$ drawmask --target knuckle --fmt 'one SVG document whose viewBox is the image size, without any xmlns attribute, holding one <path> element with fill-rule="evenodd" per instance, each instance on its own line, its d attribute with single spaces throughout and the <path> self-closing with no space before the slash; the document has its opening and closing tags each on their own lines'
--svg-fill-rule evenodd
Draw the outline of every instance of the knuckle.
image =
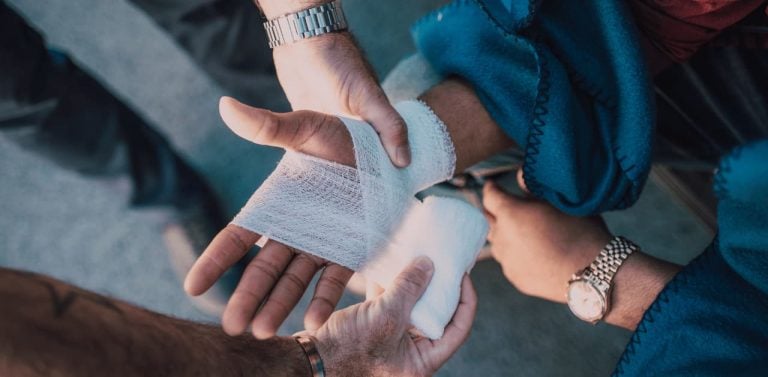
<svg viewBox="0 0 768 377">
<path fill-rule="evenodd" d="M 400 319 L 398 315 L 392 311 L 385 311 L 380 315 L 380 320 L 377 327 L 379 332 L 385 336 L 390 336 L 398 330 L 400 326 Z"/>
<path fill-rule="evenodd" d="M 426 281 L 426 274 L 421 272 L 412 272 L 403 276 L 401 280 L 400 288 L 403 293 L 411 296 L 415 296 L 419 294 L 421 289 L 424 285 Z"/>
<path fill-rule="evenodd" d="M 216 273 L 222 273 L 227 270 L 228 266 L 222 261 L 220 255 L 213 253 L 208 254 L 204 254 L 205 261 L 210 262 L 205 264 L 216 270 Z"/>
<path fill-rule="evenodd" d="M 402 119 L 395 113 L 388 122 L 389 125 L 391 125 L 386 131 L 386 132 L 391 140 L 401 144 L 407 143 L 408 137 L 407 127 Z"/>
<path fill-rule="evenodd" d="M 303 264 L 315 269 L 319 268 L 322 262 L 320 262 L 318 258 L 307 253 L 299 252 L 294 249 L 296 255 L 293 260 L 296 264 Z"/>
<path fill-rule="evenodd" d="M 276 139 L 279 134 L 281 127 L 281 122 L 280 118 L 271 112 L 264 116 L 261 124 L 255 135 L 256 142 L 268 142 Z"/>
<path fill-rule="evenodd" d="M 280 275 L 281 269 L 277 266 L 263 259 L 255 258 L 246 268 L 245 274 L 249 274 L 253 272 L 258 274 L 262 274 L 267 276 L 273 281 L 277 280 Z"/>
<path fill-rule="evenodd" d="M 270 312 L 270 319 L 274 319 L 275 316 L 280 317 L 288 313 L 292 310 L 292 306 L 279 297 L 271 295 L 267 300 L 264 306 L 272 309 Z M 261 322 L 262 324 L 267 321 L 268 317 L 263 315 L 258 317 L 255 322 Z M 261 314 L 265 314 L 263 308 Z"/>
<path fill-rule="evenodd" d="M 256 299 L 258 302 L 261 297 L 249 286 L 239 286 L 233 293 L 230 299 L 230 305 L 226 308 L 236 311 L 242 312 L 249 311 L 253 306 L 240 303 L 248 299 Z M 234 305 L 234 302 L 237 302 L 241 304 Z"/>
<path fill-rule="evenodd" d="M 294 290 L 297 292 L 304 292 L 308 286 L 308 282 L 306 282 L 300 277 L 292 271 L 288 271 L 283 275 L 282 279 L 288 283 L 293 286 Z"/>
<path fill-rule="evenodd" d="M 226 249 L 230 250 L 248 250 L 252 246 L 247 243 L 240 234 L 228 226 L 223 228 L 221 234 L 225 241 L 234 247 Z"/>
<path fill-rule="evenodd" d="M 311 299 L 310 306 L 316 305 L 317 306 L 330 308 L 332 310 L 336 307 L 336 303 L 334 301 L 327 297 L 323 295 L 316 295 Z"/>
<path fill-rule="evenodd" d="M 318 283 L 334 291 L 343 291 L 346 286 L 346 282 L 334 275 L 326 274 L 322 280 Z"/>
</svg>

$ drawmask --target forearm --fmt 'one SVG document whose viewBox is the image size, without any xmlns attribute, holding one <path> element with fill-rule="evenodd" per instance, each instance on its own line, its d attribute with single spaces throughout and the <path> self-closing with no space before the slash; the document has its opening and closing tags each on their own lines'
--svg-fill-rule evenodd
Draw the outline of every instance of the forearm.
<svg viewBox="0 0 768 377">
<path fill-rule="evenodd" d="M 493 120 L 482 104 L 472 88 L 467 84 L 457 79 L 447 79 L 429 90 L 419 98 L 432 108 L 435 113 L 445 124 L 451 136 L 456 152 L 456 172 L 461 172 L 467 168 L 496 154 L 515 145 L 512 141 Z"/>
<path fill-rule="evenodd" d="M 171 318 L 95 294 L 49 278 L 24 272 L 0 269 L 0 300 L 4 308 L 0 312 L 0 375 L 27 376 L 155 375 L 162 376 L 218 375 L 225 376 L 255 375 L 294 376 L 310 375 L 307 360 L 297 343 L 290 338 L 275 338 L 259 342 L 250 336 L 230 337 L 217 328 Z"/>
</svg>

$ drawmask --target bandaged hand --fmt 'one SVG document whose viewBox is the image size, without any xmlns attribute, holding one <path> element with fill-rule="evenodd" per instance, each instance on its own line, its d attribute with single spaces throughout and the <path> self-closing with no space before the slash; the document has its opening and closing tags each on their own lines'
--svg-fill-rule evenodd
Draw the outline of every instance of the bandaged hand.
<svg viewBox="0 0 768 377">
<path fill-rule="evenodd" d="M 417 256 L 426 255 L 436 261 L 436 277 L 424 296 L 414 307 L 411 321 L 422 333 L 433 339 L 440 338 L 458 302 L 461 278 L 471 267 L 485 237 L 487 225 L 481 213 L 470 205 L 455 199 L 430 197 L 422 202 L 415 198 L 416 193 L 450 177 L 454 173 L 456 156 L 447 128 L 427 105 L 417 101 L 408 101 L 397 104 L 398 111 L 408 124 L 414 159 L 407 169 L 398 169 L 389 161 L 376 133 L 367 123 L 345 118 L 334 119 L 314 113 L 299 113 L 276 115 L 238 105 L 234 117 L 224 108 L 222 112 L 225 120 L 239 134 L 260 143 L 285 147 L 287 151 L 277 168 L 254 194 L 219 240 L 215 240 L 191 271 L 188 288 L 191 293 L 198 293 L 208 287 L 221 271 L 242 256 L 246 248 L 261 237 L 269 240 L 254 261 L 254 269 L 249 268 L 225 311 L 223 322 L 226 330 L 233 333 L 242 331 L 250 320 L 255 336 L 270 336 L 296 303 L 317 269 L 331 262 L 358 272 L 386 288 L 393 282 L 396 273 Z M 342 279 L 330 280 L 334 289 L 323 289 L 327 284 L 320 286 L 305 318 L 307 329 L 317 328 L 333 309 L 349 276 L 347 269 Z M 240 117 L 265 117 L 271 121 L 260 121 L 258 132 L 243 132 L 237 124 Z M 349 138 L 354 150 L 354 164 L 342 152 L 350 150 Z M 297 121 L 286 121 L 270 130 L 270 124 L 291 118 Z M 340 122 L 345 128 L 347 138 L 341 138 Z M 227 252 L 226 247 L 236 244 L 237 252 Z M 338 266 L 329 264 L 325 272 L 335 271 Z M 313 122 L 319 126 L 302 126 L 302 122 Z M 198 276 L 207 276 L 198 288 Z M 313 305 L 322 307 L 321 316 Z M 267 294 L 265 305 L 257 310 Z M 307 251 L 315 257 L 296 251 Z M 208 269 L 215 273 L 199 273 Z"/>
<path fill-rule="evenodd" d="M 273 240 L 269 240 L 247 267 L 225 310 L 222 320 L 223 330 L 232 335 L 243 333 L 249 326 L 257 338 L 272 337 L 299 300 L 315 275 L 320 272 L 314 295 L 305 315 L 305 325 L 307 329 L 316 329 L 326 321 L 336 306 L 352 273 L 349 269 L 295 249 Z M 220 112 L 225 123 L 239 136 L 257 144 L 277 147 L 310 155 L 349 166 L 354 166 L 355 160 L 350 137 L 339 118 L 309 111 L 302 111 L 280 114 L 247 106 L 225 96 L 220 103 Z M 191 269 L 185 281 L 185 290 L 192 295 L 200 295 L 212 286 L 225 271 L 245 255 L 262 236 L 256 233 L 230 223 L 216 236 Z"/>
</svg>

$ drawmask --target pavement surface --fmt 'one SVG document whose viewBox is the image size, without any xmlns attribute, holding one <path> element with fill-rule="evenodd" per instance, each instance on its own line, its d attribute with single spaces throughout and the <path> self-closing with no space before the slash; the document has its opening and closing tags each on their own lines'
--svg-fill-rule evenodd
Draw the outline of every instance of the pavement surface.
<svg viewBox="0 0 768 377">
<path fill-rule="evenodd" d="M 169 219 L 162 211 L 129 209 L 130 184 L 126 178 L 92 179 L 65 170 L 16 146 L 0 135 L 0 266 L 36 271 L 167 314 L 198 321 L 215 323 L 217 319 L 197 311 L 186 297 L 170 263 L 160 235 Z M 280 152 L 271 149 L 254 146 L 230 134 L 218 118 L 217 101 L 224 93 L 171 39 L 143 13 L 126 0 L 9 0 L 52 44 L 66 51 L 162 131 L 186 159 L 206 175 L 222 198 L 227 211 L 233 214 L 274 167 Z M 576 321 L 564 306 L 520 295 L 505 279 L 493 261 L 479 262 L 472 275 L 481 301 L 471 339 L 440 372 L 439 376 L 597 376 L 610 374 L 630 335 L 627 331 L 604 325 L 593 326 Z M 683 264 L 702 251 L 712 235 L 667 193 L 650 183 L 639 203 L 630 210 L 605 215 L 612 231 L 632 238 L 652 254 Z M 352 28 L 381 78 L 413 49 L 407 27 L 423 13 L 439 5 L 440 1 L 380 1 L 344 0 Z M 265 103 L 281 97 L 273 77 L 255 79 L 253 84 L 263 86 Z M 307 296 L 280 331 L 287 335 L 300 329 Z M 361 299 L 353 294 L 346 294 L 341 305 L 349 305 Z"/>
</svg>

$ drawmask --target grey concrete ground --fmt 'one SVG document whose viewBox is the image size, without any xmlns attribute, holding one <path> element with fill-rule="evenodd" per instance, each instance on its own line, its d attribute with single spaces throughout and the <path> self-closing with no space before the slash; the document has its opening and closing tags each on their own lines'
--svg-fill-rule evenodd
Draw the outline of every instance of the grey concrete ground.
<svg viewBox="0 0 768 377">
<path fill-rule="evenodd" d="M 217 320 L 195 310 L 185 296 L 169 262 L 160 236 L 167 219 L 163 212 L 128 210 L 129 183 L 123 179 L 93 180 L 60 169 L 49 162 L 27 153 L 0 136 L 0 265 L 38 271 L 175 316 L 209 322 Z M 13 0 L 9 1 L 48 37 L 51 43 L 62 46 L 155 124 L 193 164 L 206 174 L 224 199 L 228 212 L 233 213 L 274 166 L 278 152 L 250 145 L 229 134 L 218 119 L 217 100 L 224 93 L 148 18 L 124 0 Z M 563 306 L 521 296 L 505 280 L 495 262 L 480 262 L 472 274 L 481 300 L 471 339 L 441 372 L 441 376 L 595 376 L 610 373 L 630 334 L 605 325 L 591 326 L 576 321 Z M 678 262 L 686 262 L 706 245 L 710 236 L 706 230 L 664 192 L 650 184 L 637 206 L 628 211 L 606 215 L 613 231 L 635 239 L 649 251 Z M 412 49 L 406 26 L 439 1 L 382 1 L 344 0 L 353 28 L 381 76 Z M 301 307 L 294 313 L 280 332 L 287 334 L 301 328 Z M 266 97 L 275 97 L 276 83 L 271 78 L 257 78 L 253 84 L 263 86 Z M 359 299 L 348 294 L 342 304 L 349 305 Z"/>
</svg>

